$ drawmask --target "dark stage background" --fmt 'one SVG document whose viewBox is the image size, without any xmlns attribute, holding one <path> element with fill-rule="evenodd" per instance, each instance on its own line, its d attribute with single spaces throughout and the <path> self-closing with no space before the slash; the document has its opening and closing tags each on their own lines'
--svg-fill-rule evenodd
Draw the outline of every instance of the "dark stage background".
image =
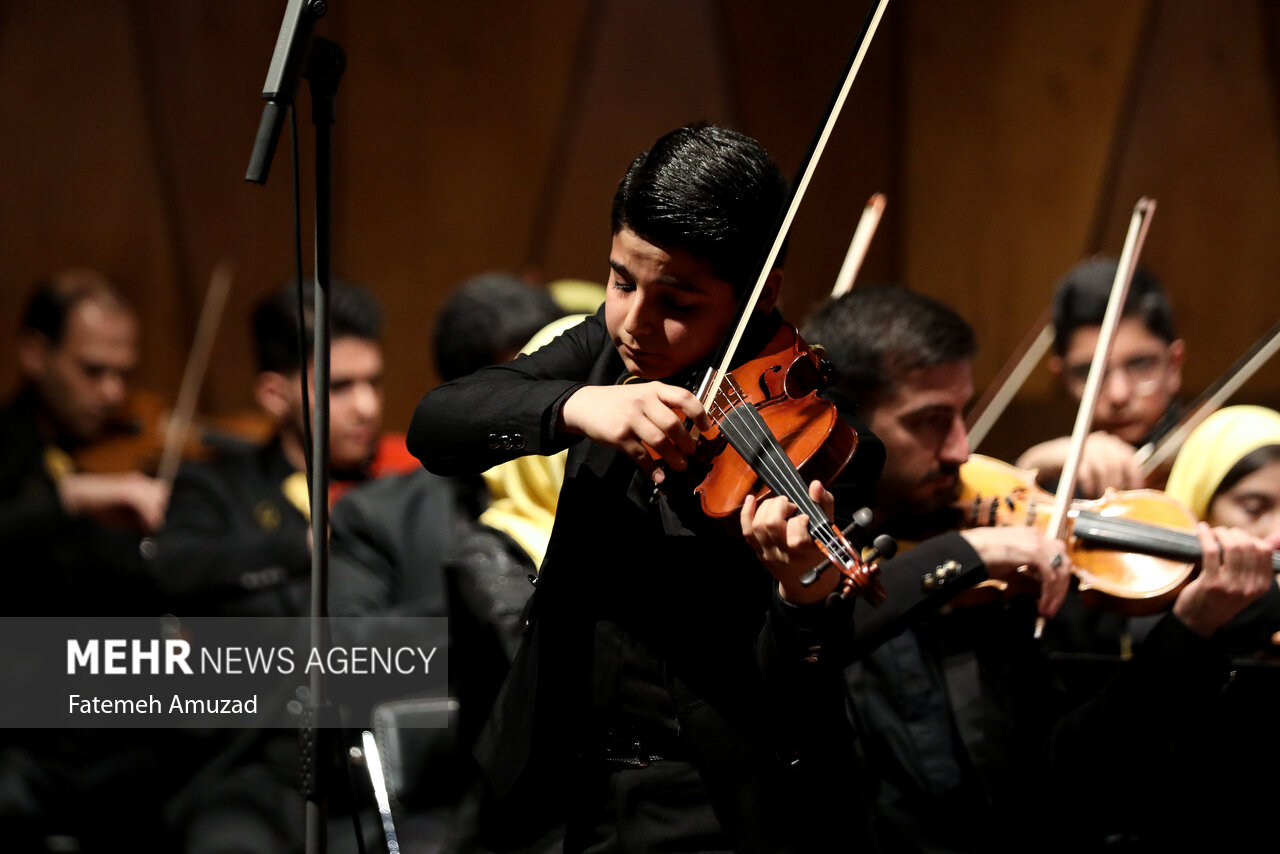
<svg viewBox="0 0 1280 854">
<path fill-rule="evenodd" d="M 897 281 L 955 304 L 979 331 L 978 388 L 983 388 L 1044 309 L 1055 279 L 1076 261 L 1098 249 L 1118 254 L 1133 203 L 1144 193 L 1159 201 L 1142 261 L 1167 283 L 1189 348 L 1186 381 L 1194 395 L 1280 316 L 1280 142 L 1277 138 L 1280 5 L 1266 2 L 1069 0 L 894 1 L 794 227 L 784 309 L 798 321 L 829 291 L 866 198 L 882 190 L 889 204 L 859 282 Z M 335 0 L 316 30 L 348 51 L 335 134 L 333 273 L 371 286 L 387 306 L 387 427 L 403 430 L 419 395 L 437 381 L 429 351 L 431 320 L 451 286 L 470 274 L 496 269 L 522 270 L 545 279 L 605 277 L 610 196 L 629 159 L 663 131 L 698 118 L 727 123 L 763 140 L 789 175 L 800 162 L 866 11 L 864 3 L 739 0 L 494 0 L 484 3 Z M 112 274 L 138 302 L 145 327 L 141 386 L 175 394 L 210 272 L 222 258 L 238 269 L 201 405 L 207 415 L 251 408 L 247 312 L 255 299 L 291 274 L 288 148 L 283 138 L 267 188 L 242 182 L 261 108 L 259 97 L 285 0 L 4 0 L 0 5 L 0 312 L 8 328 L 35 277 L 67 263 L 97 266 Z M 1042 367 L 981 450 L 1010 456 L 1033 440 L 1070 430 L 1071 415 Z M 1279 363 L 1254 378 L 1235 401 L 1280 402 Z M 312 187 L 310 97 L 300 95 L 304 191 Z M 12 387 L 17 372 L 11 357 L 0 363 L 0 387 Z"/>
</svg>

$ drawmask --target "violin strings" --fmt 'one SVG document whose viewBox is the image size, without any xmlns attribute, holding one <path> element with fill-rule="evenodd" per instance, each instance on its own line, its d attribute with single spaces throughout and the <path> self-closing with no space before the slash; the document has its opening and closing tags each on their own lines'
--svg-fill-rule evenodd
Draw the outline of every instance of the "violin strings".
<svg viewBox="0 0 1280 854">
<path fill-rule="evenodd" d="M 741 426 L 757 440 L 760 451 L 765 455 L 760 458 L 768 470 L 761 475 L 773 474 L 775 482 L 770 484 L 779 494 L 787 497 L 812 518 L 825 518 L 825 514 L 811 500 L 796 468 L 782 450 L 773 434 L 768 428 L 756 408 L 743 400 L 740 389 L 731 381 L 728 388 L 738 397 L 736 401 L 730 400 L 730 409 L 725 416 L 727 422 L 735 427 Z M 736 413 L 740 414 L 745 423 L 738 425 L 730 416 Z M 746 447 L 738 447 L 740 454 L 745 451 Z"/>
<path fill-rule="evenodd" d="M 753 438 L 759 450 L 759 473 L 776 492 L 792 500 L 810 519 L 809 531 L 812 537 L 847 568 L 857 564 L 856 558 L 844 548 L 842 541 L 830 528 L 815 520 L 827 520 L 825 512 L 810 497 L 797 469 L 782 449 L 755 406 L 745 401 L 735 381 L 731 378 L 717 390 L 716 398 L 707 409 L 735 449 L 746 458 L 748 453 L 747 438 Z M 727 411 L 718 400 L 723 396 L 728 404 Z M 737 413 L 741 418 L 732 418 Z"/>
<path fill-rule="evenodd" d="M 1092 524 L 1100 534 L 1112 534 L 1118 537 L 1123 537 L 1129 545 L 1144 545 L 1172 552 L 1182 557 L 1197 558 L 1202 554 L 1198 538 L 1194 534 L 1138 521 L 1104 516 L 1083 510 L 1077 517 L 1077 524 L 1082 521 Z"/>
<path fill-rule="evenodd" d="M 1165 553 L 1189 560 L 1198 560 L 1202 555 L 1202 550 L 1198 537 L 1193 533 L 1135 520 L 1104 516 L 1083 510 L 1077 517 L 1078 521 L 1084 520 L 1094 525 L 1099 534 L 1113 533 L 1120 538 L 1127 537 L 1127 541 L 1120 544 L 1137 545 L 1148 545 L 1155 549 L 1163 549 Z M 1280 572 L 1280 551 L 1272 551 L 1272 569 Z"/>
<path fill-rule="evenodd" d="M 1094 541 L 1113 546 L 1125 546 L 1149 551 L 1176 559 L 1199 560 L 1202 555 L 1202 549 L 1198 538 L 1194 533 L 1145 522 L 1119 517 L 1106 516 L 1092 511 L 1078 511 L 1076 515 L 1075 537 L 1088 541 Z M 1272 551 L 1272 568 L 1280 573 L 1280 551 Z M 1034 512 L 1030 512 L 1029 523 L 1034 523 Z M 1089 527 L 1080 528 L 1081 523 Z M 1034 501 L 1030 506 L 1034 510 Z"/>
</svg>

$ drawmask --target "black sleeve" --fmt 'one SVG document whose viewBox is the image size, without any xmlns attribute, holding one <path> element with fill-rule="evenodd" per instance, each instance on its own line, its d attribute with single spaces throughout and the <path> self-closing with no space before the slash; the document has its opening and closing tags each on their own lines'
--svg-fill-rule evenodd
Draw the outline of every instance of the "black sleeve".
<svg viewBox="0 0 1280 854">
<path fill-rule="evenodd" d="M 957 595 L 988 577 L 985 564 L 959 532 L 949 532 L 924 541 L 897 556 L 880 564 L 880 579 L 888 594 L 887 600 L 879 606 L 873 606 L 863 600 L 856 601 L 854 609 L 854 641 L 851 657 L 859 657 L 902 631 L 926 613 L 941 608 Z"/>
<path fill-rule="evenodd" d="M 0 541 L 8 546 L 22 545 L 43 540 L 66 528 L 70 518 L 64 511 L 56 491 L 51 488 L 30 494 L 12 497 L 0 502 Z"/>
<path fill-rule="evenodd" d="M 537 568 L 531 557 L 510 537 L 495 529 L 482 525 L 458 541 L 445 564 L 454 620 L 470 632 L 484 636 L 486 645 L 500 649 L 504 663 L 513 661 L 524 636 L 525 612 L 534 589 L 530 579 L 536 577 Z"/>
<path fill-rule="evenodd" d="M 236 515 L 236 499 L 222 475 L 207 463 L 185 466 L 175 481 L 166 516 L 165 526 L 158 540 L 158 582 L 163 593 L 177 598 L 208 593 L 261 589 L 279 585 L 295 575 L 309 571 L 311 560 L 306 538 L 292 526 L 284 525 L 274 530 L 254 528 L 239 522 Z"/>
<path fill-rule="evenodd" d="M 408 448 L 431 472 L 446 475 L 480 472 L 509 459 L 528 454 L 550 455 L 566 448 L 580 437 L 560 433 L 554 428 L 564 400 L 587 381 L 599 353 L 609 342 L 602 310 L 532 354 L 518 356 L 514 361 L 486 368 L 432 390 L 418 404 L 407 437 Z"/>
<path fill-rule="evenodd" d="M 360 489 L 351 491 L 336 503 L 331 514 L 329 614 L 334 617 L 347 617 L 383 613 L 392 607 L 394 590 L 399 586 L 398 579 L 402 569 L 390 532 L 382 523 L 375 507 L 363 499 Z"/>
<path fill-rule="evenodd" d="M 1158 622 L 1135 653 L 1101 692 L 1063 715 L 1052 728 L 1047 745 L 1047 758 L 1055 784 L 1064 791 L 1087 791 L 1102 805 L 1132 805 L 1134 792 L 1160 789 L 1167 777 L 1176 776 L 1181 756 L 1174 746 L 1197 731 L 1210 717 L 1208 713 L 1230 678 L 1230 662 L 1214 642 L 1201 638 L 1170 613 Z"/>
<path fill-rule="evenodd" d="M 425 471 L 370 482 L 355 488 L 335 504 L 331 515 L 329 615 L 339 617 L 379 614 L 399 616 L 444 616 L 447 612 L 443 566 L 449 550 L 470 525 L 458 507 L 452 482 Z"/>
</svg>

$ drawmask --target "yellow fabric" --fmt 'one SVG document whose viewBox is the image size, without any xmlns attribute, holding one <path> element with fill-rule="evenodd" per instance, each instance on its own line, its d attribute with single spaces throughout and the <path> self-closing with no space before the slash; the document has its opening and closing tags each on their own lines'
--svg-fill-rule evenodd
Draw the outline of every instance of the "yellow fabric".
<svg viewBox="0 0 1280 854">
<path fill-rule="evenodd" d="M 53 445 L 45 445 L 44 450 L 43 460 L 46 471 L 55 483 L 59 481 L 65 476 L 76 472 L 77 467 L 72 457 L 60 448 Z"/>
<path fill-rule="evenodd" d="M 305 473 L 299 471 L 291 474 L 283 481 L 281 488 L 283 493 L 287 500 L 297 508 L 308 522 L 310 522 L 310 504 L 309 491 Z"/>
<path fill-rule="evenodd" d="M 490 493 L 490 504 L 480 517 L 481 523 L 502 531 L 512 537 L 540 567 L 548 545 L 565 471 L 567 450 L 551 456 L 523 456 L 498 465 L 484 472 L 483 476 Z M 541 347 L 585 318 L 587 314 L 572 314 L 554 321 L 536 333 L 524 347 L 521 353 L 529 353 Z"/>
<path fill-rule="evenodd" d="M 1280 443 L 1280 413 L 1264 407 L 1242 405 L 1223 408 L 1206 418 L 1188 437 L 1177 455 L 1166 486 L 1166 492 L 1183 502 L 1198 519 L 1205 519 L 1211 499 L 1224 478 L 1241 459 L 1259 448 Z"/>
<path fill-rule="evenodd" d="M 508 533 L 530 556 L 539 567 L 545 555 L 554 520 L 560 488 L 563 483 L 567 451 L 562 451 L 552 456 L 525 456 L 510 460 L 486 471 L 483 475 L 490 492 L 490 504 L 480 517 L 481 523 Z"/>
<path fill-rule="evenodd" d="M 564 310 L 568 312 L 584 314 L 594 314 L 605 299 L 606 289 L 602 286 L 592 281 L 569 279 L 561 279 L 549 283 L 547 287 L 556 303 Z"/>
<path fill-rule="evenodd" d="M 553 321 L 534 334 L 527 344 L 521 350 L 521 354 L 528 354 L 542 347 L 567 330 L 581 323 L 588 315 L 584 314 L 570 314 Z"/>
</svg>

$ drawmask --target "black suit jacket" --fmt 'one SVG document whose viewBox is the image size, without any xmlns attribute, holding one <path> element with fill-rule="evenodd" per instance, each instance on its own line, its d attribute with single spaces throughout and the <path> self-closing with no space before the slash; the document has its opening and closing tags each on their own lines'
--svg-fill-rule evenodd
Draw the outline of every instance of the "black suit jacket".
<svg viewBox="0 0 1280 854">
<path fill-rule="evenodd" d="M 834 832 L 853 842 L 864 832 L 859 779 L 843 702 L 841 674 L 851 638 L 847 608 L 793 607 L 776 597 L 776 584 L 736 531 L 736 518 L 721 522 L 702 516 L 679 492 L 653 500 L 651 486 L 625 455 L 555 430 L 560 407 L 571 393 L 585 384 L 613 385 L 625 372 L 609 338 L 601 311 L 535 353 L 439 387 L 421 400 L 408 435 L 409 449 L 440 475 L 479 471 L 525 453 L 549 454 L 570 448 L 556 522 L 531 610 L 529 629 L 476 753 L 497 795 L 527 811 L 548 808 L 568 789 L 566 778 L 582 733 L 595 725 L 592 697 L 601 675 L 593 672 L 593 636 L 598 621 L 610 620 L 661 660 L 682 741 L 698 769 L 722 824 L 741 850 L 827 850 Z M 867 505 L 883 459 L 883 448 L 865 430 L 858 453 L 843 476 L 860 486 L 857 506 Z M 774 316 L 754 329 L 742 352 L 768 340 L 780 319 Z"/>
<path fill-rule="evenodd" d="M 38 616 L 143 615 L 155 612 L 157 601 L 149 563 L 141 553 L 142 533 L 102 524 L 89 517 L 69 515 L 62 507 L 54 480 L 45 465 L 45 449 L 52 444 L 39 434 L 36 417 L 36 401 L 31 393 L 21 393 L 0 410 L 0 543 L 4 556 L 0 563 L 5 572 L 7 601 L 5 613 L 12 616 Z"/>
</svg>

